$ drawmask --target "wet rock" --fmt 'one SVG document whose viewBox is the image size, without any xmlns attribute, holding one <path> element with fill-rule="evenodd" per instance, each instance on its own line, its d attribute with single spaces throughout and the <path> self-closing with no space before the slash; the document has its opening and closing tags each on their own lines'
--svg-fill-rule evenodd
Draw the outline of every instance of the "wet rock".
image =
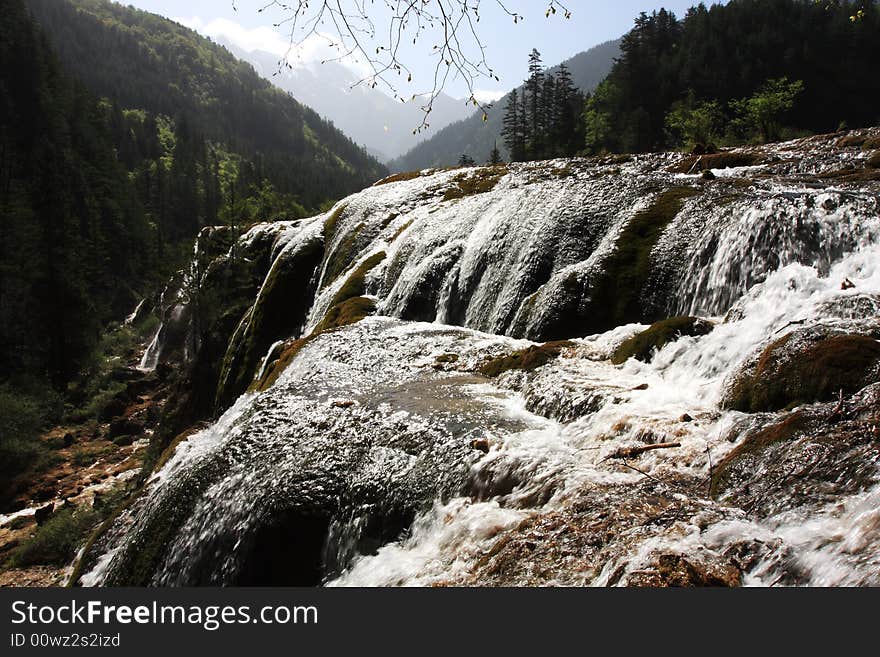
<svg viewBox="0 0 880 657">
<path fill-rule="evenodd" d="M 110 440 L 124 436 L 139 436 L 145 432 L 145 427 L 142 422 L 129 418 L 123 418 L 112 421 L 110 424 L 108 436 Z"/>
<path fill-rule="evenodd" d="M 565 349 L 569 349 L 576 346 L 574 342 L 564 341 L 547 343 L 543 345 L 530 347 L 526 350 L 520 351 L 485 362 L 480 368 L 480 373 L 491 378 L 497 377 L 506 372 L 513 370 L 526 371 L 533 371 L 560 357 Z"/>
<path fill-rule="evenodd" d="M 690 415 L 688 414 L 684 414 L 679 418 L 679 422 L 684 423 L 690 423 L 694 422 L 694 418 Z"/>
<path fill-rule="evenodd" d="M 471 443 L 471 447 L 476 450 L 488 454 L 490 451 L 490 444 L 489 440 L 485 438 L 475 440 Z"/>
<path fill-rule="evenodd" d="M 695 317 L 676 317 L 656 323 L 646 330 L 621 344 L 613 353 L 611 359 L 614 364 L 619 365 L 632 358 L 645 362 L 650 362 L 654 354 L 668 344 L 677 340 L 682 337 L 695 337 L 707 335 L 714 330 L 714 325 L 709 321 Z"/>
<path fill-rule="evenodd" d="M 718 560 L 702 563 L 693 558 L 675 554 L 663 554 L 656 561 L 656 572 L 643 572 L 629 578 L 628 585 L 638 587 L 672 587 L 676 588 L 717 587 L 734 588 L 740 586 L 742 581 L 742 572 L 736 565 Z"/>
<path fill-rule="evenodd" d="M 819 507 L 845 495 L 858 493 L 876 484 L 879 478 L 876 465 L 880 456 L 880 447 L 872 431 L 880 420 L 880 384 L 873 384 L 841 403 L 837 402 L 804 408 L 775 420 L 771 417 L 746 431 L 740 442 L 713 470 L 711 489 L 713 496 L 762 516 L 804 506 Z"/>
<path fill-rule="evenodd" d="M 880 344 L 877 340 L 878 328 L 866 334 L 857 334 L 824 327 L 811 327 L 791 333 L 773 342 L 759 354 L 751 358 L 741 370 L 733 376 L 721 403 L 722 408 L 752 413 L 777 410 L 796 405 L 833 400 L 841 391 L 847 395 L 852 394 L 873 382 L 880 372 Z"/>
<path fill-rule="evenodd" d="M 53 514 L 55 510 L 55 506 L 54 503 L 40 508 L 35 511 L 34 518 L 38 526 L 45 523 Z"/>
</svg>

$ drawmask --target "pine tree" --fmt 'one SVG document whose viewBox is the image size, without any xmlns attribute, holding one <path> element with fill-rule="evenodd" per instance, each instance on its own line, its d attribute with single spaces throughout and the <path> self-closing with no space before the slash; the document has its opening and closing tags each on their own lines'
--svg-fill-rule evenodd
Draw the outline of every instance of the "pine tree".
<svg viewBox="0 0 880 657">
<path fill-rule="evenodd" d="M 501 165 L 503 161 L 496 141 L 493 146 L 488 163 L 488 164 L 492 166 L 496 166 Z"/>
<path fill-rule="evenodd" d="M 583 103 L 573 83 L 570 71 L 565 64 L 561 64 L 556 79 L 554 106 L 555 129 L 553 136 L 557 156 L 570 157 L 576 152 L 577 146 L 584 140 L 578 136 L 577 115 L 578 109 Z"/>
<path fill-rule="evenodd" d="M 475 165 L 475 161 L 467 154 L 462 154 L 458 162 L 458 167 L 467 167 Z"/>
<path fill-rule="evenodd" d="M 521 161 L 525 159 L 524 135 L 522 119 L 520 108 L 519 93 L 515 88 L 510 95 L 503 123 L 502 135 L 509 152 L 513 161 Z"/>
<path fill-rule="evenodd" d="M 527 154 L 530 158 L 534 158 L 536 153 L 542 152 L 543 125 L 543 118 L 542 114 L 543 106 L 542 100 L 544 83 L 544 71 L 541 54 L 534 48 L 529 56 L 529 77 L 526 84 L 525 93 L 527 100 L 528 121 L 527 132 L 528 137 L 526 146 Z"/>
<path fill-rule="evenodd" d="M 556 150 L 557 122 L 556 91 L 556 78 L 549 74 L 545 77 L 542 91 L 540 115 L 541 123 L 541 138 L 540 142 L 541 150 L 536 155 L 541 158 L 554 157 Z"/>
</svg>

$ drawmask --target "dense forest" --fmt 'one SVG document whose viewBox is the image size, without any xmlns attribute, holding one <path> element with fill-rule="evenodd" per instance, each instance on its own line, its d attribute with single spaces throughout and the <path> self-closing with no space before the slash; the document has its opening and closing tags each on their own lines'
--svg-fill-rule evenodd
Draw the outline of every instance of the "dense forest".
<svg viewBox="0 0 880 657">
<path fill-rule="evenodd" d="M 346 136 L 303 105 L 258 76 L 252 66 L 235 58 L 228 50 L 165 18 L 103 0 L 26 0 L 29 7 L 54 44 L 64 65 L 96 95 L 109 98 L 122 107 L 185 120 L 194 134 L 206 140 L 225 144 L 234 152 L 254 162 L 254 166 L 281 194 L 292 194 L 308 209 L 358 190 L 382 177 L 384 169 Z"/>
<path fill-rule="evenodd" d="M 134 295 L 132 289 L 160 270 L 154 245 L 156 233 L 119 158 L 111 126 L 113 111 L 64 72 L 43 35 L 35 28 L 21 0 L 11 0 L 0 14 L 0 215 L 0 461 L 5 477 L 32 463 L 35 452 L 27 444 L 28 435 L 39 429 L 40 420 L 59 413 L 60 398 L 51 391 L 60 390 L 74 377 L 97 342 L 104 322 L 127 310 Z"/>
<path fill-rule="evenodd" d="M 805 133 L 830 132 L 843 126 L 858 127 L 880 122 L 880 79 L 875 68 L 880 59 L 880 13 L 876 3 L 857 3 L 861 10 L 855 18 L 853 2 L 830 3 L 811 0 L 737 0 L 707 8 L 703 3 L 689 10 L 682 20 L 666 10 L 638 16 L 634 29 L 622 40 L 621 55 L 607 79 L 598 87 L 585 106 L 587 151 L 645 152 L 673 147 L 764 141 Z"/>
</svg>

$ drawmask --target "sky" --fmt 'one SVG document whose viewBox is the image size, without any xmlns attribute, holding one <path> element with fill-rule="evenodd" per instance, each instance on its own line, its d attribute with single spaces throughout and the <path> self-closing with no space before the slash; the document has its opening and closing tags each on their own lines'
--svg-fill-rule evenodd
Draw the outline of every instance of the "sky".
<svg viewBox="0 0 880 657">
<path fill-rule="evenodd" d="M 500 80 L 484 77 L 472 84 L 477 99 L 488 102 L 517 86 L 526 76 L 528 54 L 534 47 L 541 52 L 545 66 L 555 65 L 595 45 L 621 36 L 631 28 L 635 17 L 642 11 L 648 12 L 664 7 L 681 16 L 698 0 L 669 0 L 662 2 L 647 0 L 616 0 L 612 1 L 570 0 L 564 3 L 572 14 L 567 21 L 560 12 L 548 19 L 544 16 L 549 0 L 504 0 L 504 7 L 525 17 L 517 24 L 497 6 L 496 0 L 481 0 L 481 22 L 476 26 L 486 51 L 486 60 Z M 285 16 L 279 8 L 259 12 L 270 0 L 124 0 L 127 4 L 171 18 L 215 39 L 224 38 L 247 51 L 265 50 L 281 56 L 287 53 L 290 40 L 290 32 L 272 25 Z M 408 83 L 405 76 L 387 77 L 401 96 L 431 91 L 435 60 L 431 51 L 435 40 L 422 38 L 413 46 L 411 37 L 402 58 L 411 68 L 413 83 Z M 328 46 L 327 39 L 313 36 L 306 41 L 304 47 L 290 57 L 294 65 L 335 57 L 337 53 Z M 466 98 L 470 93 L 463 80 L 450 78 L 444 89 L 453 97 Z M 343 62 L 363 76 L 370 72 L 363 59 L 349 58 Z M 332 36 L 332 30 L 326 25 L 319 30 Z M 475 44 L 470 44 L 469 51 L 478 54 Z M 376 7 L 382 4 L 377 2 L 366 5 Z"/>
</svg>

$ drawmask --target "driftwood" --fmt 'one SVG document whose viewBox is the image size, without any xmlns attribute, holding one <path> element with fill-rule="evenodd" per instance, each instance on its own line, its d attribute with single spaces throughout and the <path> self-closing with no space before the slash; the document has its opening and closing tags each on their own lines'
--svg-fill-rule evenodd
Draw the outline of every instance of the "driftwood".
<svg viewBox="0 0 880 657">
<path fill-rule="evenodd" d="M 807 322 L 806 318 L 801 320 L 798 320 L 790 322 L 777 331 L 774 335 L 778 335 L 780 333 L 793 326 L 798 326 L 803 325 Z"/>
<path fill-rule="evenodd" d="M 646 453 L 653 451 L 667 449 L 680 448 L 682 443 L 658 443 L 660 444 L 648 445 L 638 447 L 622 448 L 607 456 L 605 460 L 618 459 L 624 460 L 629 459 L 636 458 Z"/>
</svg>

